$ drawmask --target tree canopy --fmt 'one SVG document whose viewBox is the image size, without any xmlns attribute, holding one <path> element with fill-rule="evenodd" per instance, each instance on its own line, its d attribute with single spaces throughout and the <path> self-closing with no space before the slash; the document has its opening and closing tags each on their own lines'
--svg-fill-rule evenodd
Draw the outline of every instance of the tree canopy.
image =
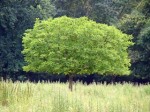
<svg viewBox="0 0 150 112">
<path fill-rule="evenodd" d="M 46 72 L 56 74 L 64 74 L 68 75 L 83 74 L 93 74 L 91 73 L 105 74 L 109 73 L 114 74 L 129 74 L 130 59 L 128 58 L 128 54 L 127 50 L 130 45 L 132 45 L 131 36 L 124 34 L 119 30 L 114 27 L 103 24 L 97 23 L 85 17 L 79 18 L 70 18 L 65 16 L 63 17 L 41 21 L 37 19 L 33 29 L 27 30 L 23 38 L 23 45 L 24 49 L 23 52 L 27 65 L 23 67 L 25 71 L 42 72 Z"/>
</svg>

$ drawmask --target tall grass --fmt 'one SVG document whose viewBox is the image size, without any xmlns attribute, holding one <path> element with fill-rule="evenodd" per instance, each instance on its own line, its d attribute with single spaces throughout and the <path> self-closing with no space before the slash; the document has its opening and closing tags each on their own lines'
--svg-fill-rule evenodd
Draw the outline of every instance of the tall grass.
<svg viewBox="0 0 150 112">
<path fill-rule="evenodd" d="M 1 81 L 0 84 L 0 112 L 150 112 L 150 85 L 146 85 L 134 86 L 131 84 L 126 84 L 120 85 L 122 84 L 111 85 L 101 84 L 95 85 L 97 84 L 85 85 L 78 83 L 74 84 L 74 88 L 73 92 L 69 91 L 68 88 L 68 84 L 60 83 L 35 83 L 37 84 L 27 82 L 25 83 L 17 82 L 13 83 L 10 81 L 5 82 Z"/>
</svg>

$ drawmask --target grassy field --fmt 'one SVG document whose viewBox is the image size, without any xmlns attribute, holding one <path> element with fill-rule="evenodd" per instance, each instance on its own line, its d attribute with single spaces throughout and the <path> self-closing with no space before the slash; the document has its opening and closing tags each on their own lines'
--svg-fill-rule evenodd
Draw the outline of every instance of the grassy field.
<svg viewBox="0 0 150 112">
<path fill-rule="evenodd" d="M 150 85 L 146 85 L 134 86 L 131 84 L 122 84 L 124 85 L 119 84 L 113 85 L 99 84 L 97 85 L 93 84 L 86 86 L 88 85 L 83 85 L 79 83 L 74 84 L 74 89 L 72 93 L 68 89 L 68 84 L 58 83 L 35 83 L 37 84 L 27 82 L 25 83 L 15 82 L 17 83 L 7 82 L 0 82 L 0 112 L 150 112 Z"/>
</svg>

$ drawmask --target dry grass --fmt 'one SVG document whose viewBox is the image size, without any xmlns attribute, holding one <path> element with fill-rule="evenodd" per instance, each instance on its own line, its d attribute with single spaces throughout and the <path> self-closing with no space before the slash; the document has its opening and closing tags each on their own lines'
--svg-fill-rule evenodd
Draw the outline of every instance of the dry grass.
<svg viewBox="0 0 150 112">
<path fill-rule="evenodd" d="M 25 83 L 15 82 L 17 83 L 12 83 L 11 81 L 5 82 L 1 81 L 3 82 L 0 82 L 0 112 L 150 112 L 150 85 L 146 85 L 134 86 L 130 84 L 122 84 L 124 85 L 119 84 L 113 85 L 99 84 L 97 85 L 93 84 L 88 86 L 77 83 L 74 85 L 74 89 L 72 93 L 68 89 L 68 84 L 58 83 L 35 83 L 37 84 L 27 82 Z"/>
</svg>

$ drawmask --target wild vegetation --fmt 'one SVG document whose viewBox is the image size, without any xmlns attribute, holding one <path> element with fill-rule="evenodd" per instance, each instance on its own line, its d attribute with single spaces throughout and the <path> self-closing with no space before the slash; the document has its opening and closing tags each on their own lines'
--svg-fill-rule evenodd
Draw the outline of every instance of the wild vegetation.
<svg viewBox="0 0 150 112">
<path fill-rule="evenodd" d="M 13 83 L 10 81 L 5 82 L 1 81 L 0 84 L 0 111 L 3 112 L 149 112 L 150 110 L 150 85 L 134 85 L 125 83 L 123 84 L 112 84 L 108 85 L 99 83 L 98 86 L 94 83 L 90 85 L 84 85 L 80 83 L 79 82 L 74 84 L 75 88 L 74 88 L 73 92 L 69 91 L 66 84 L 57 82 L 57 83 L 44 82 L 42 83 L 32 83 L 28 82 L 24 83 L 18 82 Z"/>
<path fill-rule="evenodd" d="M 150 85 L 139 85 L 139 83 L 135 85 L 128 83 L 116 84 L 115 81 L 142 82 L 150 82 L 150 0 L 1 0 L 0 3 L 0 76 L 6 81 L 0 80 L 0 112 L 150 112 Z M 73 83 L 73 76 L 81 75 L 79 79 L 89 82 L 95 80 L 97 84 L 93 83 L 89 85 L 84 84 L 79 82 L 74 84 Z M 50 80 L 55 81 L 59 79 L 65 82 L 66 78 L 70 77 L 69 82 L 65 83 L 55 82 L 56 83 L 45 82 L 33 83 L 34 81 L 43 80 Z M 104 81 L 113 82 L 113 84 L 99 83 Z M 67 88 L 67 83 L 70 83 L 69 88 L 74 91 L 70 92 Z M 26 82 L 17 82 L 17 80 L 23 81 L 30 80 Z M 14 82 L 6 80 L 11 78 Z M 24 34 L 24 33 L 28 28 L 29 30 Z M 26 72 L 23 71 L 23 65 Z M 130 76 L 121 76 L 128 74 Z M 133 39 L 128 35 L 132 35 Z M 72 89 L 72 83 L 74 86 Z"/>
<path fill-rule="evenodd" d="M 23 51 L 24 57 L 26 64 L 23 68 L 26 72 L 43 72 L 53 74 L 61 74 L 69 76 L 69 87 L 72 91 L 72 81 L 74 76 L 75 78 L 77 74 L 83 75 L 86 74 L 103 74 L 108 75 L 106 74 L 123 75 L 129 75 L 130 73 L 129 66 L 130 68 L 130 61 L 127 50 L 129 46 L 133 45 L 131 40 L 132 36 L 122 33 L 121 31 L 114 27 L 103 24 L 97 23 L 85 17 L 79 18 L 71 18 L 64 16 L 58 18 L 41 21 L 37 20 L 34 25 L 33 29 L 28 29 L 25 33 L 23 39 Z"/>
</svg>

